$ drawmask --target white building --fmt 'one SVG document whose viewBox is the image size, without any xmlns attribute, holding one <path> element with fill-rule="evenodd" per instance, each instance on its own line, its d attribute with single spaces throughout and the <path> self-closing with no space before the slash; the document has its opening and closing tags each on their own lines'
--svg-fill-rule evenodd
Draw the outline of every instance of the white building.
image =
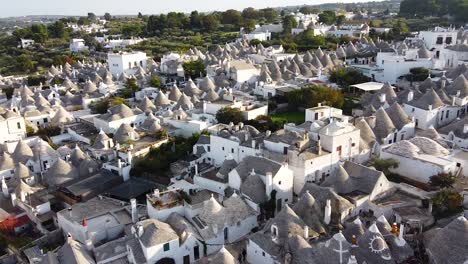
<svg viewBox="0 0 468 264">
<path fill-rule="evenodd" d="M 71 38 L 69 47 L 71 52 L 73 52 L 78 53 L 89 49 L 89 47 L 85 45 L 85 41 L 82 39 L 72 39 Z"/>
<path fill-rule="evenodd" d="M 147 56 L 144 52 L 136 51 L 134 52 L 124 52 L 114 53 L 108 53 L 108 57 L 107 62 L 110 72 L 116 77 L 120 76 L 123 73 L 130 75 L 134 74 L 139 66 L 146 70 L 147 62 Z"/>
<path fill-rule="evenodd" d="M 143 123 L 146 118 L 146 114 L 137 108 L 132 109 L 124 104 L 120 104 L 112 107 L 108 109 L 108 113 L 99 115 L 93 117 L 94 126 L 98 129 L 102 130 L 106 133 L 113 133 L 123 124 L 128 124 L 134 127 L 139 127 Z"/>
<path fill-rule="evenodd" d="M 16 141 L 26 137 L 26 126 L 24 118 L 15 112 L 7 110 L 2 116 L 0 120 L 0 143 L 4 144 L 3 143 L 7 141 Z"/>
<path fill-rule="evenodd" d="M 399 163 L 398 168 L 391 168 L 390 170 L 401 175 L 423 183 L 427 183 L 430 181 L 430 177 L 443 173 L 450 173 L 455 175 L 458 169 L 455 161 L 453 161 L 448 157 L 449 151 L 434 141 L 424 137 L 415 137 L 409 140 L 406 140 L 395 143 L 381 150 L 380 158 L 385 159 L 396 159 Z"/>
</svg>

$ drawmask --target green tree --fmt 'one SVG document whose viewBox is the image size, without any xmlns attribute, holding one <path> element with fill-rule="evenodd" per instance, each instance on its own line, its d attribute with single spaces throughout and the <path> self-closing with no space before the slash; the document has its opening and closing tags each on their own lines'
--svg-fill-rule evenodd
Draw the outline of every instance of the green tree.
<svg viewBox="0 0 468 264">
<path fill-rule="evenodd" d="M 232 121 L 235 125 L 236 124 L 243 121 L 244 119 L 240 110 L 236 108 L 225 107 L 225 108 L 220 109 L 216 114 L 216 118 L 219 123 L 228 124 Z"/>
<path fill-rule="evenodd" d="M 451 189 L 445 188 L 437 193 L 432 197 L 433 207 L 433 213 L 436 217 L 440 217 L 440 218 L 449 216 L 459 212 L 462 210 L 463 198 L 460 194 L 455 191 Z"/>
<path fill-rule="evenodd" d="M 287 15 L 283 17 L 283 32 L 287 34 L 290 34 L 292 28 L 296 28 L 298 24 L 294 16 L 290 15 Z"/>
<path fill-rule="evenodd" d="M 335 23 L 336 21 L 336 15 L 334 11 L 326 10 L 328 11 L 325 11 L 320 14 L 319 15 L 319 22 L 323 23 L 327 25 L 331 25 Z"/>
<path fill-rule="evenodd" d="M 16 63 L 18 68 L 18 71 L 23 72 L 29 72 L 33 70 L 34 68 L 34 64 L 30 56 L 25 54 L 23 54 L 19 56 L 18 55 Z"/>
<path fill-rule="evenodd" d="M 242 17 L 245 19 L 258 19 L 260 14 L 259 13 L 257 10 L 251 7 L 247 7 L 249 8 L 245 8 L 242 12 Z"/>
<path fill-rule="evenodd" d="M 430 177 L 430 179 L 429 183 L 431 186 L 443 188 L 451 188 L 456 181 L 456 177 L 450 173 L 441 173 Z"/>
<path fill-rule="evenodd" d="M 97 17 L 94 13 L 90 12 L 87 14 L 87 16 L 88 20 L 90 21 L 94 21 L 98 18 Z"/>
<path fill-rule="evenodd" d="M 46 26 L 41 24 L 34 24 L 31 26 L 32 38 L 35 42 L 41 43 L 45 43 L 45 42 L 48 38 L 48 34 Z"/>
<path fill-rule="evenodd" d="M 272 8 L 261 9 L 262 16 L 265 18 L 266 22 L 270 23 L 275 22 L 278 18 L 278 14 L 276 10 Z"/>
<path fill-rule="evenodd" d="M 318 13 L 319 10 L 311 6 L 304 6 L 299 9 L 299 11 L 300 13 L 305 14 L 311 14 Z"/>
<path fill-rule="evenodd" d="M 183 63 L 183 66 L 182 64 L 186 76 L 188 76 L 192 78 L 193 79 L 206 75 L 205 65 L 204 65 L 203 61 L 199 60 L 195 61 L 192 61 Z"/>
<path fill-rule="evenodd" d="M 393 159 L 377 159 L 372 162 L 372 166 L 373 166 L 377 169 L 375 170 L 382 171 L 385 175 L 389 175 L 392 174 L 390 170 L 392 168 L 398 168 L 399 164 L 399 163 L 397 160 Z"/>
<path fill-rule="evenodd" d="M 242 21 L 242 17 L 240 12 L 236 10 L 230 9 L 221 13 L 221 23 L 224 24 L 229 24 L 238 26 L 240 25 Z"/>
<path fill-rule="evenodd" d="M 371 79 L 360 72 L 356 70 L 348 68 L 339 68 L 331 72 L 329 79 L 331 82 L 335 83 L 344 88 L 349 88 L 350 85 L 366 82 L 370 81 Z"/>
<path fill-rule="evenodd" d="M 219 25 L 219 21 L 218 17 L 213 14 L 211 14 L 204 17 L 203 18 L 202 22 L 203 26 L 207 31 L 211 32 L 217 29 Z"/>
<path fill-rule="evenodd" d="M 255 30 L 256 25 L 256 21 L 253 19 L 244 19 L 242 26 L 243 26 L 244 30 L 244 31 L 248 32 L 248 33 L 253 31 L 254 30 Z"/>
<path fill-rule="evenodd" d="M 161 79 L 157 76 L 152 76 L 150 80 L 150 85 L 153 87 L 157 88 L 161 87 Z"/>
<path fill-rule="evenodd" d="M 107 13 L 104 14 L 104 19 L 108 21 L 110 21 L 112 18 L 111 14 L 107 12 Z"/>
<path fill-rule="evenodd" d="M 343 94 L 339 91 L 325 86 L 317 85 L 308 85 L 290 92 L 286 96 L 289 108 L 292 110 L 296 110 L 299 108 L 308 108 L 317 106 L 318 103 L 325 103 L 330 106 L 338 108 L 342 108 L 344 102 L 344 98 Z"/>
</svg>

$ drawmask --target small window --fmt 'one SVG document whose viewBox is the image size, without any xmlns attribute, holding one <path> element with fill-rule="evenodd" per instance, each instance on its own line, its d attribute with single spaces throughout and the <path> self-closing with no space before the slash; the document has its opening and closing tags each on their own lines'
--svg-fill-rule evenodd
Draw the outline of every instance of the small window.
<svg viewBox="0 0 468 264">
<path fill-rule="evenodd" d="M 451 44 L 452 42 L 452 37 L 447 37 L 446 40 L 446 44 Z"/>
<path fill-rule="evenodd" d="M 225 149 L 223 146 L 222 148 L 223 152 Z"/>
<path fill-rule="evenodd" d="M 356 147 L 354 146 L 357 144 L 353 143 L 351 145 L 352 147 Z"/>
<path fill-rule="evenodd" d="M 231 153 L 234 153 L 234 148 L 232 148 L 231 151 Z"/>
<path fill-rule="evenodd" d="M 207 147 L 209 153 L 211 150 L 210 146 Z"/>
<path fill-rule="evenodd" d="M 48 119 L 47 118 L 43 118 L 43 122 L 46 123 L 48 122 Z"/>
<path fill-rule="evenodd" d="M 281 181 L 279 181 L 278 184 L 281 185 Z"/>
<path fill-rule="evenodd" d="M 441 45 L 439 44 L 443 44 L 443 37 L 438 37 L 436 41 L 436 44 Z"/>
<path fill-rule="evenodd" d="M 21 129 L 21 123 L 19 122 L 17 122 L 17 128 L 20 129 Z"/>
<path fill-rule="evenodd" d="M 165 243 L 163 246 L 163 250 L 165 251 L 169 251 L 170 249 L 170 244 L 169 243 Z"/>
<path fill-rule="evenodd" d="M 449 112 L 450 113 L 447 109 L 446 114 L 446 118 L 450 117 L 449 116 Z"/>
<path fill-rule="evenodd" d="M 262 252 L 262 256 L 265 257 L 265 252 Z"/>
<path fill-rule="evenodd" d="M 457 167 L 461 167 L 461 163 L 457 163 L 456 165 Z"/>
</svg>

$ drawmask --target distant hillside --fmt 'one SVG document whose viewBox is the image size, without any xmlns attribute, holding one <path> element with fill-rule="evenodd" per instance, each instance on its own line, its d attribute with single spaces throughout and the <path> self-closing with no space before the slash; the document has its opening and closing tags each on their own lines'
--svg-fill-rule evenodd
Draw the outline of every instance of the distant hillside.
<svg viewBox="0 0 468 264">
<path fill-rule="evenodd" d="M 432 16 L 439 17 L 447 15 L 453 16 L 455 20 L 462 22 L 468 22 L 468 0 L 402 0 L 400 8 L 400 15 L 410 18 L 411 17 L 419 16 L 422 17 Z"/>
<path fill-rule="evenodd" d="M 387 10 L 387 9 L 391 12 L 398 12 L 400 9 L 400 4 L 401 0 L 390 0 L 386 1 L 374 1 L 370 2 L 348 3 L 329 3 L 314 5 L 306 5 L 309 7 L 315 8 L 319 10 L 344 10 L 348 11 L 363 10 L 368 11 L 370 10 L 374 12 L 382 12 Z M 290 6 L 283 8 L 292 11 L 294 11 L 304 6 Z"/>
</svg>

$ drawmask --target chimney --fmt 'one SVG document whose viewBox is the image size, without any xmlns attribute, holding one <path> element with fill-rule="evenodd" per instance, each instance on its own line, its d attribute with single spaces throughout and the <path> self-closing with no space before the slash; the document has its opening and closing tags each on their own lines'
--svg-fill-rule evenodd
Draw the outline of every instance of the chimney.
<svg viewBox="0 0 468 264">
<path fill-rule="evenodd" d="M 265 186 L 266 196 L 269 198 L 271 198 L 271 193 L 273 189 L 272 174 L 271 172 L 267 172 L 265 176 Z"/>
<path fill-rule="evenodd" d="M 195 175 L 198 175 L 198 165 L 196 162 L 194 166 L 195 171 Z"/>
<path fill-rule="evenodd" d="M 320 103 L 318 103 L 317 107 L 321 107 L 323 105 Z"/>
<path fill-rule="evenodd" d="M 447 80 L 443 79 L 441 81 L 441 89 L 444 89 L 446 86 L 446 81 Z"/>
<path fill-rule="evenodd" d="M 355 235 L 352 235 L 351 242 L 352 245 L 355 246 L 357 245 L 357 239 Z"/>
<path fill-rule="evenodd" d="M 429 200 L 428 211 L 428 213 L 432 214 L 433 207 L 433 203 L 432 200 Z"/>
<path fill-rule="evenodd" d="M 400 224 L 399 235 L 399 240 L 401 241 L 405 240 L 403 239 L 404 231 L 404 227 L 403 223 Z"/>
<path fill-rule="evenodd" d="M 325 208 L 324 217 L 324 222 L 326 225 L 330 224 L 331 220 L 331 200 L 329 199 L 328 198 L 326 204 Z"/>
<path fill-rule="evenodd" d="M 203 100 L 202 105 L 202 109 L 203 113 L 206 113 L 207 105 L 205 100 Z"/>
<path fill-rule="evenodd" d="M 143 226 L 141 225 L 137 225 L 137 236 L 140 237 L 143 235 L 144 231 Z"/>
<path fill-rule="evenodd" d="M 4 196 L 4 197 L 8 197 L 9 193 L 8 191 L 8 187 L 5 181 L 5 178 L 2 178 L 1 184 L 2 192 Z"/>
<path fill-rule="evenodd" d="M 358 263 L 354 255 L 351 255 L 349 259 L 347 264 L 358 264 Z"/>
<path fill-rule="evenodd" d="M 379 97 L 380 103 L 385 103 L 386 101 L 386 94 L 382 93 L 384 94 L 380 94 Z"/>
<path fill-rule="evenodd" d="M 303 229 L 304 229 L 304 239 L 308 240 L 309 236 L 309 228 L 306 224 Z"/>
<path fill-rule="evenodd" d="M 16 199 L 17 201 L 16 194 L 14 193 L 15 192 L 11 193 L 11 198 L 12 206 L 15 207 L 16 207 L 17 202 Z"/>
<path fill-rule="evenodd" d="M 318 138 L 317 145 L 317 152 L 319 156 L 322 154 L 321 140 L 319 139 Z"/>
<path fill-rule="evenodd" d="M 130 150 L 127 152 L 127 161 L 129 164 L 130 166 L 132 163 L 132 154 Z M 133 145 L 130 145 L 130 149 L 133 149 Z"/>
<path fill-rule="evenodd" d="M 408 97 L 407 100 L 409 102 L 413 100 L 414 96 L 414 92 L 412 91 L 410 91 L 407 96 Z"/>
<path fill-rule="evenodd" d="M 432 104 L 428 106 L 428 110 L 431 111 L 432 109 Z"/>
<path fill-rule="evenodd" d="M 467 134 L 468 132 L 468 124 L 464 124 L 463 131 L 464 134 Z"/>
<path fill-rule="evenodd" d="M 256 143 L 256 142 L 253 138 L 252 140 L 252 148 L 255 149 Z"/>
<path fill-rule="evenodd" d="M 132 222 L 134 223 L 138 222 L 138 215 L 136 199 L 134 198 L 133 197 L 130 201 L 131 206 Z"/>
<path fill-rule="evenodd" d="M 25 193 L 22 191 L 20 191 L 20 200 L 23 202 L 27 201 L 26 200 L 26 193 Z"/>
<path fill-rule="evenodd" d="M 266 137 L 270 137 L 272 132 L 269 130 L 268 130 L 264 133 L 266 133 Z"/>
<path fill-rule="evenodd" d="M 153 193 L 156 198 L 159 198 L 160 197 L 160 193 L 159 189 L 155 189 Z"/>
</svg>

